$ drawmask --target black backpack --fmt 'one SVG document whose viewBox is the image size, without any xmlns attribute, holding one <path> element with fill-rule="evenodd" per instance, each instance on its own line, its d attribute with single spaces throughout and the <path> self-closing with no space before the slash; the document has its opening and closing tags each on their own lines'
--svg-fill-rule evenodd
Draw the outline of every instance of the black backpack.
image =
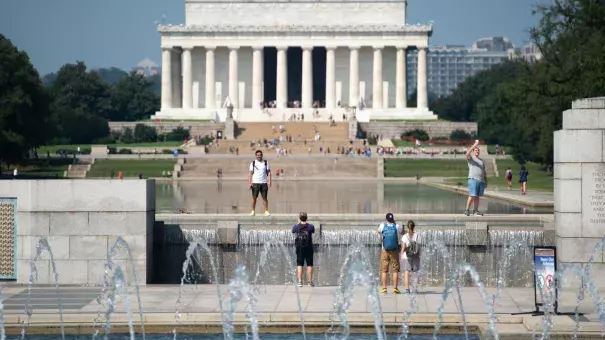
<svg viewBox="0 0 605 340">
<path fill-rule="evenodd" d="M 267 175 L 269 172 L 267 162 L 267 160 L 264 160 L 264 163 Z M 255 161 L 252 161 L 251 166 L 252 164 L 252 172 L 254 173 L 255 168 L 256 170 Z"/>
<path fill-rule="evenodd" d="M 410 237 L 408 233 L 408 238 L 410 242 L 409 246 L 406 247 L 406 254 L 408 258 L 415 258 L 419 257 L 420 247 L 420 245 L 414 240 L 414 236 L 415 234 Z"/>
<path fill-rule="evenodd" d="M 311 242 L 311 236 L 308 225 L 306 224 L 298 224 L 299 229 L 298 230 L 295 240 L 295 246 L 299 248 L 303 248 L 309 246 Z"/>
</svg>

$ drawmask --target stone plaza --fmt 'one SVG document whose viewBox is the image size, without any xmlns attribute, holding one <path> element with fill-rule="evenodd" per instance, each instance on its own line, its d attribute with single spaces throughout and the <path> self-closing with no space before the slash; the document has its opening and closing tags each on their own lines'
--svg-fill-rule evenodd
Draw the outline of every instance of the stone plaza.
<svg viewBox="0 0 605 340">
<path fill-rule="evenodd" d="M 161 110 L 153 117 L 157 119 L 209 119 L 223 122 L 227 116 L 225 107 L 228 102 L 234 106 L 233 119 L 244 122 L 285 121 L 293 114 L 305 114 L 305 121 L 328 121 L 329 116 L 354 115 L 362 122 L 379 119 L 408 119 L 429 120 L 438 118 L 428 109 L 427 70 L 427 52 L 433 28 L 431 24 L 407 24 L 406 19 L 407 1 L 335 1 L 327 2 L 287 1 L 243 1 L 224 3 L 201 0 L 187 0 L 186 5 L 186 21 L 184 25 L 163 25 L 158 28 L 161 35 L 162 59 L 162 87 Z M 418 48 L 418 84 L 406 84 L 406 50 Z M 407 105 L 408 86 L 417 89 L 417 107 L 412 108 Z M 275 102 L 274 107 L 262 110 L 262 102 Z M 299 102 L 300 106 L 292 107 L 291 102 Z"/>
</svg>

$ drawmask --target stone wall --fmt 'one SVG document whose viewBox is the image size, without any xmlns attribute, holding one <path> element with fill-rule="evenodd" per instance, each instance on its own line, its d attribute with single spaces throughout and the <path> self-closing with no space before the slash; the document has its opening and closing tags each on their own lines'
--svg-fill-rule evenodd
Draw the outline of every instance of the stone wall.
<svg viewBox="0 0 605 340">
<path fill-rule="evenodd" d="M 140 121 L 138 122 L 109 122 L 110 131 L 115 132 L 120 132 L 127 127 L 134 130 L 135 126 L 138 124 L 144 124 L 155 128 L 158 133 L 168 133 L 178 127 L 182 127 L 189 130 L 192 136 L 200 135 L 202 136 L 216 134 L 216 130 L 224 130 L 224 123 L 197 122 L 191 121 L 172 121 L 164 122 Z"/>
<path fill-rule="evenodd" d="M 477 133 L 478 130 L 477 123 L 471 122 L 395 122 L 385 121 L 381 122 L 359 123 L 361 129 L 369 135 L 377 135 L 389 139 L 399 139 L 402 133 L 408 131 L 417 129 L 424 130 L 428 133 L 430 137 L 449 137 L 452 131 L 457 130 L 463 130 L 469 133 Z"/>
<path fill-rule="evenodd" d="M 578 100 L 572 103 L 572 109 L 563 112 L 563 129 L 554 133 L 554 198 L 556 239 L 559 265 L 576 264 L 582 266 L 586 264 L 591 256 L 595 255 L 592 267 L 592 278 L 602 276 L 605 272 L 605 263 L 602 246 L 592 251 L 605 235 L 605 97 Z M 599 286 L 605 285 L 604 280 L 592 280 Z"/>
<path fill-rule="evenodd" d="M 153 227 L 155 216 L 155 180 L 13 180 L 4 182 L 0 188 L 0 197 L 16 198 L 18 207 L 17 224 L 18 246 L 17 283 L 27 284 L 29 280 L 31 260 L 35 258 L 40 239 L 46 238 L 52 251 L 60 283 L 78 285 L 102 285 L 108 252 L 118 237 L 122 237 L 130 246 L 133 262 L 129 262 L 126 250 L 120 250 L 115 258 L 115 262 L 123 268 L 129 281 L 132 282 L 132 268 L 136 269 L 139 283 L 145 284 L 152 273 Z M 38 273 L 37 284 L 53 284 L 54 280 L 49 253 L 43 253 L 35 263 Z"/>
</svg>

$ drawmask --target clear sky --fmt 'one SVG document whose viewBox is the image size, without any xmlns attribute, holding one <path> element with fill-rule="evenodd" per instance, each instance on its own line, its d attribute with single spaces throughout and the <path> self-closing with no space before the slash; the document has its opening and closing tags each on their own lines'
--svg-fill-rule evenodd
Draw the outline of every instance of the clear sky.
<svg viewBox="0 0 605 340">
<path fill-rule="evenodd" d="M 178 24 L 184 22 L 184 0 L 1 0 L 0 5 L 0 32 L 12 40 L 17 47 L 26 51 L 42 75 L 55 71 L 65 63 L 81 60 L 93 68 L 113 66 L 128 70 L 146 57 L 160 64 L 160 39 L 155 27 L 164 17 L 165 23 Z M 430 45 L 457 44 L 470 45 L 478 38 L 492 36 L 507 36 L 518 46 L 528 41 L 528 29 L 537 23 L 538 18 L 530 14 L 537 0 L 408 0 L 408 23 L 424 23 L 434 20 L 434 33 Z"/>
</svg>

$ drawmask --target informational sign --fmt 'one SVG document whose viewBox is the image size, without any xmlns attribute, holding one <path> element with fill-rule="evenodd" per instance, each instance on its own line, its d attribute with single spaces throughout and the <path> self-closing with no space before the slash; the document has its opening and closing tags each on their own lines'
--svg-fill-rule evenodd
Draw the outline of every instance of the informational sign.
<svg viewBox="0 0 605 340">
<path fill-rule="evenodd" d="M 535 284 L 534 288 L 536 308 L 543 306 L 545 302 L 543 298 L 547 298 L 551 295 L 553 300 L 552 303 L 556 303 L 557 295 L 555 278 L 556 266 L 556 251 L 555 247 L 534 247 Z"/>
</svg>

